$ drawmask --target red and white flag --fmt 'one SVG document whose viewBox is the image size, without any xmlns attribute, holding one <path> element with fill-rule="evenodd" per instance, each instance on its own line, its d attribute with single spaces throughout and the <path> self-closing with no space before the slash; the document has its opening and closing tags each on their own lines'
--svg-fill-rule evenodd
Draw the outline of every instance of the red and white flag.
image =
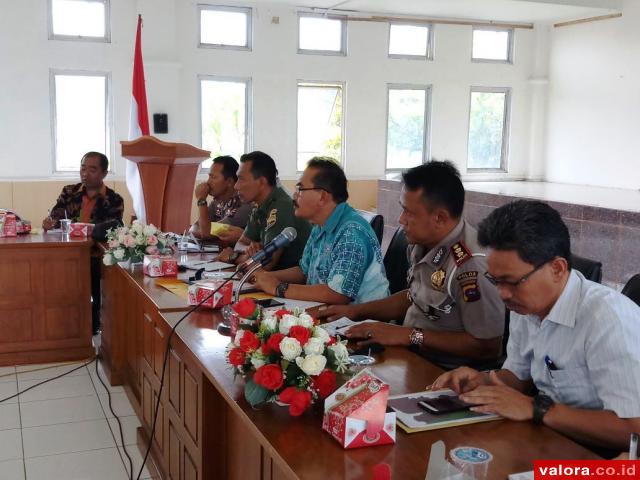
<svg viewBox="0 0 640 480">
<path fill-rule="evenodd" d="M 132 91 L 130 114 L 129 132 L 128 139 L 133 140 L 144 135 L 149 135 L 149 126 L 144 72 L 141 43 L 142 18 L 139 14 L 138 20 L 135 46 Z M 134 162 L 126 160 L 126 183 L 133 201 L 133 207 L 138 220 L 143 223 L 146 223 L 146 216 L 143 192 L 138 167 Z"/>
</svg>

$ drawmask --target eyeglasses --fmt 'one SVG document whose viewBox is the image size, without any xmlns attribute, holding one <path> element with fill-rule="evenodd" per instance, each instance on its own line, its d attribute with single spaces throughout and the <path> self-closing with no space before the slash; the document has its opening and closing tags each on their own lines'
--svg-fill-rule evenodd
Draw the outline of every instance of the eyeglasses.
<svg viewBox="0 0 640 480">
<path fill-rule="evenodd" d="M 539 270 L 545 265 L 552 260 L 548 260 L 538 265 L 534 269 L 517 280 L 513 281 L 507 280 L 499 280 L 493 276 L 488 272 L 484 272 L 484 276 L 489 282 L 495 286 L 507 286 L 515 288 L 528 280 L 533 274 Z"/>
<path fill-rule="evenodd" d="M 296 194 L 300 194 L 302 192 L 312 190 L 320 190 L 329 193 L 325 188 L 319 187 L 303 187 L 300 185 L 296 185 L 295 188 L 295 192 Z"/>
</svg>

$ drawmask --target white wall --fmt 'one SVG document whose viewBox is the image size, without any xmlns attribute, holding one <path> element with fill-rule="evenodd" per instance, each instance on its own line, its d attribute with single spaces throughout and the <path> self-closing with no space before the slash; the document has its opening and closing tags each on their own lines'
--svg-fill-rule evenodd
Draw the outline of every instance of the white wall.
<svg viewBox="0 0 640 480">
<path fill-rule="evenodd" d="M 531 124 L 531 107 L 542 102 L 529 81 L 536 68 L 536 45 L 540 40 L 534 31 L 516 30 L 514 65 L 476 64 L 470 62 L 471 26 L 435 25 L 435 61 L 392 60 L 387 58 L 388 24 L 368 22 L 350 22 L 348 26 L 348 57 L 297 55 L 297 16 L 293 7 L 260 5 L 254 11 L 254 46 L 252 52 L 198 49 L 197 2 L 184 0 L 111 0 L 111 44 L 47 40 L 46 0 L 1 1 L 0 24 L 0 179 L 53 178 L 49 90 L 49 69 L 76 69 L 110 71 L 112 80 L 114 136 L 112 154 L 115 178 L 122 177 L 125 163 L 119 155 L 119 141 L 127 137 L 134 35 L 138 11 L 144 18 L 143 47 L 150 114 L 160 112 L 169 114 L 169 134 L 160 138 L 200 145 L 198 74 L 253 77 L 253 147 L 271 153 L 277 161 L 283 178 L 295 178 L 296 136 L 296 80 L 341 80 L 346 82 L 346 169 L 350 178 L 377 178 L 385 173 L 386 83 L 433 84 L 431 140 L 432 157 L 452 159 L 465 173 L 470 86 L 505 86 L 513 88 L 509 173 L 498 178 L 537 176 L 530 137 L 541 127 Z M 271 16 L 280 16 L 280 24 L 271 24 Z"/>
<path fill-rule="evenodd" d="M 546 151 L 546 179 L 555 182 L 570 183 L 636 189 L 640 188 L 640 27 L 640 3 L 635 0 L 625 0 L 622 18 L 555 29 L 551 35 L 547 146 Z"/>
</svg>

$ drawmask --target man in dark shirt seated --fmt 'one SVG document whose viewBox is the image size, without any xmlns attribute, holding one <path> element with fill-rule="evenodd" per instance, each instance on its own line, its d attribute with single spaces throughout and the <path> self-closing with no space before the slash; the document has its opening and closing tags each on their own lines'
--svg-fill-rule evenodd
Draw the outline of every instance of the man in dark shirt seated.
<svg viewBox="0 0 640 480">
<path fill-rule="evenodd" d="M 94 231 L 103 231 L 108 226 L 116 226 L 122 223 L 122 219 L 124 206 L 122 197 L 104 184 L 104 179 L 108 173 L 109 160 L 104 154 L 96 152 L 88 152 L 82 157 L 80 171 L 81 183 L 65 186 L 48 216 L 42 221 L 42 226 L 45 231 L 59 227 L 61 219 L 67 218 L 74 222 L 90 223 L 94 224 Z M 100 321 L 99 317 L 100 309 L 100 279 L 101 257 L 100 252 L 94 250 L 91 259 L 92 323 L 94 335 L 99 331 Z"/>
</svg>

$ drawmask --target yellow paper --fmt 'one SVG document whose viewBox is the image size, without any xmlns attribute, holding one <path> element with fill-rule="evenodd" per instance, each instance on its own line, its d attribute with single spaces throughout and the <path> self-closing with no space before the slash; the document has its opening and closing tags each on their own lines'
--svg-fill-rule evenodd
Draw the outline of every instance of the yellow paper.
<svg viewBox="0 0 640 480">
<path fill-rule="evenodd" d="M 229 225 L 217 222 L 212 222 L 211 225 L 210 234 L 213 236 L 217 236 L 221 233 L 229 229 Z"/>
<path fill-rule="evenodd" d="M 274 297 L 265 293 L 259 292 L 255 292 L 253 293 L 247 293 L 240 295 L 240 299 L 248 298 L 252 298 L 256 300 L 270 299 Z"/>
<path fill-rule="evenodd" d="M 166 289 L 176 295 L 188 301 L 188 285 L 185 283 L 175 278 L 156 278 L 156 284 Z"/>
</svg>

